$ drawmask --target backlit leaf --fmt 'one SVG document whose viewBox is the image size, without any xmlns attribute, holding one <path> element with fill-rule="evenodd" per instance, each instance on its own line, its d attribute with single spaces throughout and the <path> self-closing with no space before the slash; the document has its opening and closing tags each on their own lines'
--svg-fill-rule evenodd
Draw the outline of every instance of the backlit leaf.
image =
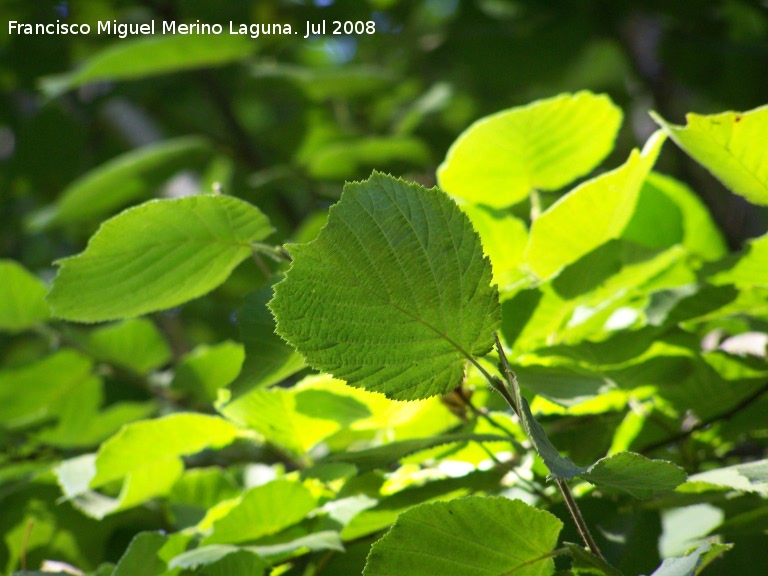
<svg viewBox="0 0 768 576">
<path fill-rule="evenodd" d="M 243 201 L 228 196 L 194 196 L 171 200 L 155 200 L 129 209 L 102 224 L 82 254 L 59 261 L 60 269 L 47 300 L 58 317 L 81 322 L 94 322 L 135 316 L 175 306 L 204 294 L 224 282 L 234 268 L 252 253 L 249 243 L 265 238 L 273 231 L 266 218 L 258 209 Z"/>
<path fill-rule="evenodd" d="M 725 185 L 737 194 L 758 205 L 768 205 L 768 156 L 766 156 L 764 142 L 768 141 L 768 105 L 746 112 L 728 112 L 705 116 L 691 113 L 686 115 L 687 126 L 680 126 L 669 123 L 655 113 L 650 113 L 654 119 L 684 151 L 706 168 Z"/>
<path fill-rule="evenodd" d="M 501 321 L 497 289 L 491 286 L 491 266 L 466 215 L 444 193 L 374 172 L 368 181 L 347 184 L 341 199 L 330 211 L 328 223 L 314 242 L 289 247 L 294 261 L 284 280 L 277 285 L 270 307 L 277 319 L 277 332 L 303 354 L 308 364 L 356 386 L 402 400 L 411 400 L 449 392 L 463 379 L 465 360 L 488 353 L 493 343 L 493 331 Z"/>
<path fill-rule="evenodd" d="M 509 206 L 527 198 L 532 190 L 557 190 L 593 169 L 610 151 L 622 117 L 621 111 L 604 95 L 598 96 L 588 92 L 580 92 L 573 95 L 567 94 L 504 111 L 482 119 L 470 126 L 453 144 L 438 172 L 439 185 L 448 193 L 471 202 L 497 207 Z"/>
<path fill-rule="evenodd" d="M 546 279 L 557 273 L 561 269 L 608 241 L 619 237 L 632 217 L 641 187 L 654 164 L 665 138 L 660 130 L 650 138 L 641 153 L 634 149 L 623 166 L 583 183 L 560 199 L 536 219 L 531 227 L 529 243 L 525 252 L 525 259 L 528 266 L 539 278 Z"/>
</svg>

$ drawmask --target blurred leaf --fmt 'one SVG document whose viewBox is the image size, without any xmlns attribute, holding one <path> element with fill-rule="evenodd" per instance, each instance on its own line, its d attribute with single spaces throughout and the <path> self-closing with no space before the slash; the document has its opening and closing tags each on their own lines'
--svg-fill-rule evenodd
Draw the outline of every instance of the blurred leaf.
<svg viewBox="0 0 768 576">
<path fill-rule="evenodd" d="M 464 576 L 470 573 L 506 574 L 511 573 L 522 576 L 546 576 L 555 572 L 551 553 L 555 546 L 562 524 L 555 516 L 519 501 L 505 498 L 490 498 L 471 497 L 465 499 L 420 505 L 400 515 L 390 531 L 372 547 L 363 574 L 367 576 L 390 574 Z"/>
<path fill-rule="evenodd" d="M 294 557 L 309 552 L 329 550 L 340 552 L 344 552 L 345 550 L 338 532 L 330 530 L 313 533 L 282 543 L 267 545 L 250 546 L 246 548 L 253 551 L 273 563 L 281 562 L 288 558 Z"/>
<path fill-rule="evenodd" d="M 468 219 L 444 193 L 375 173 L 367 181 L 347 184 L 341 200 L 330 211 L 328 223 L 313 243 L 290 246 L 293 263 L 284 280 L 277 285 L 270 307 L 277 320 L 277 332 L 303 354 L 309 364 L 354 385 L 401 400 L 424 398 L 450 391 L 462 380 L 466 359 L 487 353 L 492 345 L 492 334 L 500 319 L 497 289 L 490 286 L 492 268 Z"/>
<path fill-rule="evenodd" d="M 700 573 L 698 569 L 710 552 L 720 555 L 723 551 L 727 550 L 727 546 L 720 544 L 703 543 L 683 557 L 665 559 L 660 567 L 650 575 L 653 576 L 694 576 Z"/>
<path fill-rule="evenodd" d="M 429 162 L 430 154 L 428 147 L 420 140 L 414 137 L 402 136 L 371 136 L 347 141 L 332 142 L 318 148 L 309 158 L 307 168 L 309 175 L 317 179 L 340 180 L 356 178 L 362 171 L 366 173 L 373 167 L 383 168 L 398 163 L 405 164 L 411 167 L 421 168 Z"/>
<path fill-rule="evenodd" d="M 87 60 L 76 70 L 67 74 L 43 78 L 40 82 L 41 89 L 49 97 L 56 97 L 73 88 L 96 81 L 119 80 L 129 80 L 185 70 L 221 65 L 247 58 L 259 46 L 248 35 L 232 34 L 217 34 L 198 35 L 169 34 L 143 38 L 121 40 Z"/>
<path fill-rule="evenodd" d="M 247 295 L 242 307 L 237 311 L 236 318 L 245 352 L 245 356 L 240 374 L 230 386 L 234 399 L 254 388 L 266 387 L 278 383 L 302 369 L 304 365 L 303 357 L 275 333 L 275 320 L 266 305 L 273 298 L 273 287 L 269 286 L 258 290 Z"/>
<path fill-rule="evenodd" d="M 76 224 L 93 221 L 105 216 L 137 199 L 148 197 L 163 183 L 179 171 L 186 168 L 195 168 L 211 154 L 208 142 L 200 137 L 183 137 L 146 146 L 123 154 L 92 170 L 68 186 L 53 205 L 34 214 L 28 221 L 28 227 L 34 231 L 41 231 L 55 225 Z"/>
<path fill-rule="evenodd" d="M 768 496 L 768 460 L 757 461 L 703 472 L 690 476 L 688 481 L 693 483 L 702 482 L 712 485 L 721 486 L 745 492 L 753 492 Z"/>
<path fill-rule="evenodd" d="M 565 545 L 568 549 L 572 557 L 573 561 L 571 569 L 573 576 L 622 576 L 621 572 L 606 562 L 606 561 L 580 546 L 566 541 Z"/>
<path fill-rule="evenodd" d="M 178 413 L 156 419 L 139 422 L 127 425 L 117 434 L 102 444 L 95 459 L 96 473 L 90 483 L 90 487 L 97 487 L 113 480 L 118 479 L 153 462 L 193 454 L 207 448 L 222 447 L 232 442 L 238 436 L 238 430 L 234 425 L 218 417 L 191 413 Z"/>
<path fill-rule="evenodd" d="M 127 210 L 102 224 L 82 254 L 59 261 L 60 269 L 47 299 L 57 317 L 82 322 L 92 322 L 136 316 L 161 309 L 171 308 L 208 292 L 224 282 L 234 268 L 252 253 L 250 243 L 265 238 L 272 230 L 265 216 L 256 208 L 238 199 L 224 196 L 194 196 L 171 200 L 155 200 Z"/>
<path fill-rule="evenodd" d="M 70 349 L 64 349 L 25 366 L 0 371 L 0 422 L 7 427 L 24 426 L 56 415 L 59 404 L 69 394 L 79 386 L 93 377 L 91 373 L 92 363 L 88 358 Z"/>
<path fill-rule="evenodd" d="M 641 499 L 647 498 L 659 492 L 671 491 L 686 480 L 686 474 L 684 470 L 670 462 L 662 460 L 650 460 L 638 454 L 627 452 L 621 452 L 599 460 L 585 472 L 578 475 L 583 479 L 598 486 L 621 490 Z"/>
<path fill-rule="evenodd" d="M 186 391 L 192 394 L 200 403 L 212 403 L 216 400 L 218 389 L 228 385 L 236 378 L 240 371 L 244 358 L 243 346 L 232 341 L 224 341 L 212 346 L 200 345 L 183 357 L 176 367 L 171 385 L 173 389 Z"/>
<path fill-rule="evenodd" d="M 145 375 L 167 363 L 171 358 L 171 350 L 161 333 L 151 321 L 146 319 L 132 319 L 94 329 L 78 339 L 86 350 L 99 360 L 109 362 L 132 371 L 138 374 Z"/>
<path fill-rule="evenodd" d="M 210 545 L 187 551 L 172 559 L 168 565 L 170 569 L 178 568 L 193 570 L 201 567 L 205 567 L 204 573 L 209 576 L 225 576 L 237 574 L 252 576 L 262 576 L 269 566 L 260 556 L 246 548 L 229 545 Z"/>
<path fill-rule="evenodd" d="M 533 222 L 528 245 L 525 252 L 525 260 L 532 272 L 542 279 L 550 278 L 566 265 L 570 264 L 609 240 L 620 237 L 632 216 L 642 184 L 655 162 L 665 138 L 659 130 L 648 140 L 642 152 L 633 151 L 625 164 L 621 167 L 583 183 L 560 199 Z"/>
<path fill-rule="evenodd" d="M 160 532 L 139 532 L 132 540 L 125 552 L 116 565 L 112 576 L 159 576 L 166 573 L 167 568 L 166 564 L 158 555 L 161 549 L 166 545 L 167 537 Z"/>
<path fill-rule="evenodd" d="M 622 112 L 605 96 L 584 91 L 573 95 L 567 94 L 535 102 L 526 106 L 510 109 L 479 120 L 464 132 L 452 146 L 437 173 L 440 187 L 450 194 L 468 201 L 498 207 L 508 206 L 526 199 L 532 190 L 556 190 L 591 171 L 611 150 L 615 136 L 621 122 Z"/>
<path fill-rule="evenodd" d="M 1 259 L 0 264 L 0 331 L 17 332 L 31 328 L 48 319 L 50 315 L 48 307 L 44 299 L 47 289 L 43 282 L 25 269 L 22 265 L 12 260 Z"/>
<path fill-rule="evenodd" d="M 238 543 L 254 540 L 267 535 L 274 534 L 299 522 L 316 507 L 316 502 L 309 490 L 299 483 L 286 480 L 277 480 L 249 489 L 223 517 L 212 520 L 212 533 L 203 539 L 203 544 Z M 210 520 L 204 519 L 201 525 L 207 527 Z"/>
<path fill-rule="evenodd" d="M 372 448 L 356 451 L 348 451 L 331 455 L 325 458 L 322 462 L 346 462 L 354 464 L 362 473 L 378 468 L 384 468 L 410 454 L 437 446 L 454 443 L 465 444 L 471 442 L 509 442 L 509 438 L 505 436 L 486 434 L 448 434 L 446 435 L 395 442 Z"/>
<path fill-rule="evenodd" d="M 732 284 L 741 289 L 757 286 L 768 287 L 768 233 L 747 242 L 744 253 L 738 257 L 728 257 L 721 263 L 713 265 L 713 269 L 722 268 L 709 276 L 708 281 L 715 285 Z"/>
<path fill-rule="evenodd" d="M 252 65 L 250 69 L 254 78 L 267 78 L 276 77 L 289 79 L 297 83 L 308 96 L 314 100 L 326 100 L 334 98 L 345 98 L 349 99 L 378 92 L 384 89 L 394 81 L 390 73 L 383 69 L 367 66 L 346 66 L 318 68 L 312 67 L 303 67 L 282 63 L 260 63 Z"/>
<path fill-rule="evenodd" d="M 651 116 L 684 151 L 706 168 L 725 185 L 754 204 L 768 205 L 768 161 L 761 143 L 768 140 L 768 105 L 746 112 L 728 112 L 706 116 L 691 113 L 686 115 L 687 125 L 683 127 L 668 123 L 657 114 L 651 112 Z"/>
</svg>

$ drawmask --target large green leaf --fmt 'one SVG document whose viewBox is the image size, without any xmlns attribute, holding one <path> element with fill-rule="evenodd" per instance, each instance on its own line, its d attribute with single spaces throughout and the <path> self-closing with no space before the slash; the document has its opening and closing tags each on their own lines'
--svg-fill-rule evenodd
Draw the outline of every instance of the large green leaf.
<svg viewBox="0 0 768 576">
<path fill-rule="evenodd" d="M 730 189 L 755 204 L 768 206 L 768 156 L 766 156 L 764 142 L 768 141 L 768 105 L 746 112 L 729 112 L 704 116 L 692 113 L 686 115 L 687 126 L 674 125 L 666 121 L 657 114 L 651 113 L 654 119 L 684 151 L 701 164 Z"/>
<path fill-rule="evenodd" d="M 0 260 L 0 331 L 16 332 L 30 328 L 49 318 L 50 313 L 44 299 L 47 289 L 44 283 L 25 269 L 22 265 L 13 260 Z"/>
<path fill-rule="evenodd" d="M 328 223 L 314 242 L 289 247 L 294 262 L 285 279 L 277 285 L 270 307 L 277 318 L 277 332 L 303 354 L 308 364 L 357 386 L 403 400 L 423 398 L 450 391 L 463 379 L 465 360 L 488 353 L 493 343 L 493 331 L 501 321 L 497 289 L 491 286 L 491 266 L 466 215 L 443 193 L 374 172 L 368 181 L 346 184 L 341 200 L 330 211 Z"/>
<path fill-rule="evenodd" d="M 605 95 L 597 96 L 588 92 L 580 92 L 574 95 L 562 95 L 498 113 L 478 121 L 465 131 L 452 146 L 438 172 L 439 185 L 449 193 L 470 202 L 502 207 L 514 204 L 526 198 L 532 190 L 554 190 L 564 186 L 593 169 L 610 151 L 621 120 L 621 112 Z"/>
<path fill-rule="evenodd" d="M 156 188 L 181 169 L 194 168 L 211 152 L 208 143 L 199 137 L 183 137 L 143 147 L 123 154 L 92 170 L 68 186 L 53 205 L 32 216 L 28 225 L 34 230 L 39 230 L 55 224 L 69 224 L 96 220 L 136 199 L 149 196 Z"/>
<path fill-rule="evenodd" d="M 642 184 L 652 168 L 665 138 L 662 132 L 658 131 L 649 139 L 641 153 L 634 149 L 625 164 L 617 169 L 585 182 L 564 196 L 538 217 L 531 227 L 529 243 L 525 252 L 525 260 L 531 271 L 542 279 L 547 279 L 566 266 L 608 241 L 619 237 L 632 217 Z"/>
<path fill-rule="evenodd" d="M 129 40 L 121 40 L 87 60 L 76 70 L 68 74 L 46 77 L 41 82 L 42 89 L 49 97 L 55 97 L 72 88 L 97 81 L 134 79 L 183 70 L 220 65 L 245 58 L 253 52 L 259 44 L 253 41 L 248 35 L 232 34 L 188 34 L 159 34 L 155 36 Z M 156 22 L 156 32 L 161 32 L 162 23 Z"/>
<path fill-rule="evenodd" d="M 390 531 L 372 547 L 364 572 L 364 576 L 383 576 L 393 574 L 404 576 L 466 576 L 473 574 L 532 576 L 548 576 L 554 573 L 552 554 L 563 523 L 548 512 L 536 509 L 520 501 L 494 497 L 490 498 L 471 497 L 464 499 L 420 505 L 400 515 Z"/>
<path fill-rule="evenodd" d="M 656 493 L 672 490 L 686 480 L 686 474 L 683 469 L 670 462 L 662 460 L 650 460 L 638 454 L 627 452 L 621 452 L 599 460 L 585 472 L 578 475 L 582 478 L 596 485 L 622 490 L 638 498 L 646 498 Z"/>
<path fill-rule="evenodd" d="M 175 306 L 206 293 L 224 282 L 234 267 L 251 254 L 250 243 L 264 238 L 273 231 L 266 218 L 258 209 L 243 201 L 228 196 L 193 196 L 171 200 L 155 200 L 127 210 L 104 223 L 90 240 L 85 251 L 79 255 L 59 261 L 60 269 L 48 298 L 49 303 L 58 317 L 81 322 L 91 322 L 130 317 Z"/>
</svg>

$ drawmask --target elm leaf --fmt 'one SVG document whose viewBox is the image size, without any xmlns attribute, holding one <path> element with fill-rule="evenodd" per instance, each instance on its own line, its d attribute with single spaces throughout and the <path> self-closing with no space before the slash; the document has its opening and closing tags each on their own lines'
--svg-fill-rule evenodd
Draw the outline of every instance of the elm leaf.
<svg viewBox="0 0 768 576">
<path fill-rule="evenodd" d="M 399 400 L 413 400 L 449 392 L 462 380 L 466 361 L 491 351 L 494 331 L 501 321 L 497 287 L 490 286 L 492 274 L 490 261 L 484 255 L 479 237 L 465 214 L 444 193 L 374 172 L 368 181 L 347 183 L 340 201 L 330 210 L 328 222 L 313 243 L 289 246 L 293 263 L 284 280 L 277 284 L 270 308 L 277 319 L 277 332 L 304 356 L 308 364 L 348 383 Z"/>
<path fill-rule="evenodd" d="M 81 254 L 58 261 L 60 269 L 47 299 L 55 315 L 64 319 L 83 322 L 94 322 L 131 317 L 176 306 L 209 292 L 224 282 L 234 268 L 252 253 L 250 243 L 261 240 L 271 233 L 272 229 L 266 217 L 255 207 L 239 199 L 225 196 L 194 196 L 177 199 L 150 201 L 124 211 L 101 225 Z"/>
</svg>

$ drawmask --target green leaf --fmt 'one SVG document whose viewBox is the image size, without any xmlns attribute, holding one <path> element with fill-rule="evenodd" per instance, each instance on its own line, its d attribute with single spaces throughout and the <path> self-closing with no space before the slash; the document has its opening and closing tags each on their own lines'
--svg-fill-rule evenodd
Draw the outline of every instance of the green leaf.
<svg viewBox="0 0 768 576">
<path fill-rule="evenodd" d="M 160 332 L 150 320 L 144 319 L 132 319 L 97 328 L 84 336 L 81 341 L 84 348 L 98 359 L 104 361 L 109 362 L 139 374 L 144 375 L 168 362 L 171 358 L 171 350 Z"/>
<path fill-rule="evenodd" d="M 167 568 L 166 564 L 159 556 L 159 552 L 167 542 L 167 537 L 159 532 L 139 532 L 133 539 L 123 555 L 118 562 L 111 576 L 159 576 L 166 573 Z"/>
<path fill-rule="evenodd" d="M 578 545 L 567 542 L 565 544 L 571 554 L 573 561 L 571 570 L 574 576 L 624 576 L 619 571 L 604 560 Z"/>
<path fill-rule="evenodd" d="M 323 462 L 348 462 L 356 465 L 360 472 L 364 472 L 378 468 L 383 468 L 413 453 L 437 446 L 453 443 L 484 442 L 509 442 L 509 438 L 504 436 L 485 434 L 448 434 L 446 435 L 405 440 L 363 450 L 338 453 L 325 458 Z"/>
<path fill-rule="evenodd" d="M 732 284 L 741 289 L 745 289 L 756 286 L 768 287 L 768 233 L 760 237 L 747 242 L 744 253 L 739 258 L 729 257 L 712 267 L 725 268 L 709 275 L 708 281 L 714 285 Z"/>
<path fill-rule="evenodd" d="M 0 264 L 0 331 L 17 332 L 31 328 L 48 319 L 50 315 L 49 309 L 44 299 L 47 289 L 44 283 L 25 269 L 22 265 L 12 260 L 1 259 Z"/>
<path fill-rule="evenodd" d="M 605 96 L 584 91 L 573 95 L 567 94 L 498 113 L 477 121 L 461 135 L 451 147 L 445 160 L 438 170 L 438 182 L 447 193 L 471 202 L 497 207 L 509 206 L 527 198 L 531 190 L 556 190 L 586 174 L 599 164 L 610 151 L 622 117 L 621 111 Z"/>
<path fill-rule="evenodd" d="M 308 387 L 300 384 L 291 388 L 256 389 L 222 406 L 220 410 L 228 418 L 245 426 L 249 426 L 264 436 L 266 440 L 289 450 L 298 455 L 304 454 L 321 441 L 338 431 L 342 426 L 372 415 L 366 405 L 351 397 L 319 389 L 312 389 L 311 382 Z"/>
<path fill-rule="evenodd" d="M 521 277 L 520 265 L 523 260 L 523 254 L 528 238 L 528 228 L 522 220 L 500 210 L 493 210 L 485 206 L 467 204 L 460 207 L 468 215 L 475 229 L 479 234 L 485 251 L 492 263 L 493 273 L 493 282 L 499 286 L 500 291 L 504 292 L 505 288 L 513 288 L 515 284 Z"/>
<path fill-rule="evenodd" d="M 172 389 L 188 391 L 200 402 L 205 403 L 212 403 L 216 400 L 218 389 L 227 385 L 235 379 L 240 371 L 244 358 L 243 346 L 233 341 L 225 341 L 213 346 L 200 345 L 188 354 L 184 356 L 177 366 L 171 385 Z"/>
<path fill-rule="evenodd" d="M 277 480 L 249 489 L 224 516 L 213 521 L 213 532 L 203 540 L 203 544 L 239 543 L 254 540 L 280 531 L 301 521 L 316 507 L 316 501 L 308 489 L 299 483 L 286 480 Z M 200 525 L 207 526 L 208 522 L 205 518 Z"/>
<path fill-rule="evenodd" d="M 321 147 L 313 153 L 309 159 L 307 169 L 312 177 L 318 179 L 334 179 L 339 180 L 356 177 L 359 173 L 368 171 L 374 166 L 385 166 L 395 163 L 406 163 L 410 166 L 422 167 L 430 161 L 429 148 L 418 138 L 406 136 L 375 137 L 371 136 L 354 140 L 334 142 Z"/>
<path fill-rule="evenodd" d="M 212 576 L 224 576 L 232 574 L 239 574 L 251 576 L 261 576 L 269 567 L 266 561 L 257 554 L 247 548 L 242 548 L 230 545 L 211 545 L 194 549 L 183 553 L 173 558 L 168 565 L 169 569 L 179 568 L 193 570 L 203 566 L 207 567 L 204 574 Z"/>
<path fill-rule="evenodd" d="M 232 442 L 238 435 L 238 429 L 232 424 L 218 417 L 191 413 L 179 413 L 156 419 L 133 423 L 126 426 L 117 434 L 102 444 L 95 459 L 96 473 L 90 483 L 90 487 L 97 487 L 113 480 L 119 479 L 154 462 L 170 459 L 175 459 L 180 456 L 194 454 L 206 448 L 219 448 Z"/>
<path fill-rule="evenodd" d="M 654 164 L 665 138 L 664 134 L 658 131 L 649 139 L 641 153 L 634 149 L 623 166 L 583 183 L 560 199 L 534 221 L 530 231 L 530 238 L 525 253 L 525 260 L 531 271 L 543 280 L 549 278 L 565 267 L 609 240 L 620 237 L 633 214 L 641 186 Z"/>
<path fill-rule="evenodd" d="M 385 69 L 377 68 L 370 66 L 356 66 L 352 65 L 325 67 L 312 67 L 270 62 L 266 63 L 259 62 L 250 67 L 251 73 L 255 78 L 286 78 L 296 83 L 311 99 L 320 101 L 335 98 L 352 98 L 385 90 L 393 81 L 393 75 Z"/>
<path fill-rule="evenodd" d="M 328 223 L 314 242 L 290 247 L 293 263 L 284 280 L 277 285 L 270 307 L 277 320 L 277 332 L 303 354 L 308 364 L 351 384 L 401 400 L 411 400 L 449 392 L 463 379 L 465 361 L 487 353 L 493 344 L 493 331 L 501 322 L 497 288 L 491 286 L 491 266 L 466 215 L 438 189 L 429 189 L 375 172 L 368 181 L 346 184 L 341 200 L 330 211 Z"/>
<path fill-rule="evenodd" d="M 183 137 L 146 146 L 123 154 L 92 170 L 68 186 L 53 205 L 33 215 L 28 222 L 29 229 L 39 231 L 54 225 L 71 224 L 97 220 L 136 199 L 149 196 L 155 189 L 181 169 L 197 167 L 211 153 L 208 142 L 198 137 Z"/>
<path fill-rule="evenodd" d="M 75 87 L 98 81 L 113 80 L 128 80 L 152 76 L 177 71 L 220 65 L 245 58 L 251 54 L 258 45 L 248 35 L 224 34 L 218 35 L 212 34 L 202 35 L 165 34 L 133 40 L 121 40 L 87 60 L 76 70 L 71 73 L 43 78 L 40 83 L 43 91 L 50 97 L 55 97 Z M 161 28 L 161 24 L 157 22 L 156 27 Z"/>
<path fill-rule="evenodd" d="M 686 474 L 683 469 L 670 462 L 662 460 L 650 460 L 638 454 L 627 452 L 621 452 L 599 460 L 585 472 L 578 474 L 582 479 L 599 486 L 621 490 L 641 499 L 647 498 L 658 493 L 672 490 L 686 480 Z"/>
<path fill-rule="evenodd" d="M 253 551 L 273 563 L 280 562 L 286 559 L 310 552 L 326 550 L 332 550 L 340 552 L 344 552 L 344 547 L 342 543 L 338 532 L 330 530 L 326 530 L 309 534 L 287 542 L 267 545 L 249 546 L 246 549 Z"/>
<path fill-rule="evenodd" d="M 93 322 L 130 317 L 172 307 L 207 293 L 225 281 L 234 267 L 251 254 L 250 243 L 265 238 L 273 231 L 266 218 L 258 209 L 243 201 L 227 196 L 194 196 L 171 200 L 155 200 L 127 210 L 102 224 L 82 254 L 59 261 L 60 269 L 47 299 L 57 317 L 82 322 Z"/>
<path fill-rule="evenodd" d="M 254 388 L 266 387 L 278 383 L 304 368 L 304 362 L 299 354 L 275 333 L 275 322 L 266 305 L 273 298 L 273 287 L 269 286 L 251 293 L 246 297 L 243 305 L 237 312 L 237 322 L 245 352 L 245 357 L 240 374 L 230 386 L 234 399 Z"/>
<path fill-rule="evenodd" d="M 763 143 L 768 139 L 768 105 L 745 112 L 728 112 L 705 116 L 691 113 L 686 115 L 687 126 L 678 126 L 667 122 L 657 114 L 650 112 L 653 118 L 685 152 L 707 169 L 726 186 L 754 204 L 768 205 L 768 161 Z"/>
<path fill-rule="evenodd" d="M 681 243 L 689 252 L 707 260 L 714 260 L 725 256 L 728 250 L 724 237 L 705 205 L 689 187 L 669 176 L 651 172 L 643 183 L 635 210 L 622 235 L 624 239 L 653 248 L 666 248 Z"/>
<path fill-rule="evenodd" d="M 713 485 L 726 487 L 744 492 L 752 492 L 768 496 L 768 459 L 708 471 L 689 476 L 689 482 L 702 482 Z"/>
<path fill-rule="evenodd" d="M 363 575 L 368 576 L 381 576 L 393 574 L 413 576 L 465 576 L 469 574 L 532 576 L 549 576 L 555 571 L 552 553 L 563 524 L 550 513 L 536 509 L 520 501 L 497 497 L 471 497 L 447 502 L 422 504 L 400 515 L 390 531 L 372 547 Z"/>
<path fill-rule="evenodd" d="M 91 373 L 92 363 L 87 357 L 68 349 L 64 349 L 33 363 L 17 368 L 0 371 L 0 422 L 6 427 L 25 426 L 58 415 L 61 403 L 70 394 L 79 387 L 87 384 L 93 377 Z"/>
<path fill-rule="evenodd" d="M 653 576 L 695 576 L 698 572 L 698 568 L 713 545 L 709 543 L 704 543 L 694 550 L 690 552 L 685 556 L 676 558 L 669 558 L 664 560 L 659 568 L 650 575 Z M 717 554 L 721 553 L 723 549 L 721 545 L 716 544 L 713 546 L 718 547 Z"/>
</svg>

